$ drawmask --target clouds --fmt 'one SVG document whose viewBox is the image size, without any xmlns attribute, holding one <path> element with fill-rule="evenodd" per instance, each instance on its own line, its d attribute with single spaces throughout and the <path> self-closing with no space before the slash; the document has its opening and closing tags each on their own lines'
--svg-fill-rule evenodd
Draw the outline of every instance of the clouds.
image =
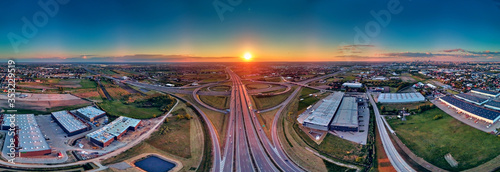
<svg viewBox="0 0 500 172">
<path fill-rule="evenodd" d="M 86 55 L 80 55 L 76 57 L 65 58 L 63 57 L 38 58 L 34 58 L 18 59 L 21 61 L 31 62 L 35 61 L 42 62 L 183 62 L 194 61 L 199 62 L 208 61 L 234 61 L 237 57 L 224 56 L 216 57 L 193 56 L 189 55 L 174 55 L 152 54 L 133 54 L 135 55 L 113 56 Z"/>
<path fill-rule="evenodd" d="M 380 56 L 395 57 L 434 57 L 435 55 L 429 52 L 403 52 L 399 53 L 388 53 L 380 54 Z"/>
<path fill-rule="evenodd" d="M 441 50 L 430 52 L 380 52 L 375 46 L 371 45 L 344 45 L 339 48 L 339 53 L 336 57 L 345 60 L 349 59 L 350 60 L 354 59 L 359 60 L 371 60 L 376 59 L 395 60 L 402 61 L 409 60 L 407 61 L 422 59 L 450 61 L 451 60 L 479 61 L 492 61 L 500 59 L 500 52 L 487 50 L 485 51 L 474 51 L 468 50 L 461 48 Z M 378 53 L 371 53 L 372 50 Z"/>
</svg>

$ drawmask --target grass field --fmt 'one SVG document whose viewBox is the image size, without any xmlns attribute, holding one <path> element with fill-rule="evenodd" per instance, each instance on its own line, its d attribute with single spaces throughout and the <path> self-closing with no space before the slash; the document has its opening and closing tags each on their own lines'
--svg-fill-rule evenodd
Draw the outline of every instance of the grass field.
<svg viewBox="0 0 500 172">
<path fill-rule="evenodd" d="M 169 118 L 169 122 L 162 124 L 159 130 L 154 132 L 149 138 L 130 149 L 114 157 L 102 161 L 103 164 L 107 165 L 124 161 L 138 155 L 145 153 L 157 153 L 181 161 L 183 165 L 183 169 L 180 171 L 191 171 L 191 169 L 204 171 L 204 169 L 199 169 L 201 160 L 204 153 L 204 145 L 203 126 L 196 114 L 181 101 L 175 109 L 177 112 L 181 111 L 184 113 L 188 113 L 194 118 L 190 120 L 181 119 L 183 120 L 177 120 L 174 116 Z M 162 129 L 165 129 L 168 128 L 168 132 L 161 133 Z"/>
<path fill-rule="evenodd" d="M 330 161 L 323 160 L 323 163 L 324 161 L 326 167 L 329 172 L 354 172 L 358 171 L 356 169 L 352 169 L 340 166 L 337 165 L 329 162 Z"/>
<path fill-rule="evenodd" d="M 265 109 L 267 109 L 278 105 L 288 98 L 291 94 L 293 91 L 293 89 L 292 89 L 286 93 L 280 94 L 281 95 L 269 96 L 262 96 L 264 97 L 258 96 L 252 96 L 253 101 L 255 104 L 256 108 L 260 110 Z"/>
<path fill-rule="evenodd" d="M 459 92 L 449 89 L 445 90 L 449 93 L 454 95 L 459 94 Z"/>
<path fill-rule="evenodd" d="M 270 84 L 258 83 L 249 83 L 251 84 L 247 84 L 246 87 L 250 90 L 254 89 L 258 89 L 269 88 L 270 86 Z"/>
<path fill-rule="evenodd" d="M 435 108 L 424 112 L 420 114 L 407 117 L 407 121 L 402 121 L 395 119 L 388 120 L 389 123 L 398 134 L 398 136 L 408 148 L 412 150 L 415 154 L 429 162 L 439 167 L 447 170 L 456 171 L 468 169 L 484 163 L 492 159 L 500 154 L 500 137 L 495 136 L 478 130 L 460 122 L 439 109 Z M 454 168 L 449 165 L 443 157 L 449 152 L 459 163 L 458 167 Z M 433 120 L 434 115 L 442 115 L 443 119 Z"/>
<path fill-rule="evenodd" d="M 140 119 L 147 119 L 155 117 L 157 117 L 163 114 L 164 113 L 157 108 L 140 108 L 133 104 L 124 104 L 120 101 L 114 100 L 116 101 L 110 101 L 106 100 L 98 104 L 102 109 L 106 111 L 108 115 L 119 117 L 117 116 L 123 116 L 135 118 Z"/>
<path fill-rule="evenodd" d="M 222 85 L 218 85 L 216 86 L 210 87 L 210 90 L 215 91 L 230 91 L 231 89 L 231 87 L 230 86 Z"/>
<path fill-rule="evenodd" d="M 164 122 L 159 129 L 159 131 L 152 134 L 150 138 L 146 140 L 147 143 L 156 148 L 162 150 L 166 151 L 178 156 L 186 158 L 191 158 L 190 143 L 190 120 L 184 119 L 177 119 L 173 117 L 169 118 L 168 122 Z M 182 109 L 183 113 L 179 115 L 185 114 L 184 108 Z"/>
<path fill-rule="evenodd" d="M 218 112 L 210 110 L 197 103 L 191 95 L 177 94 L 175 96 L 182 97 L 195 104 L 200 110 L 204 112 L 215 127 L 218 133 L 218 139 L 221 140 L 224 138 L 227 130 L 227 126 L 228 122 L 226 121 L 230 118 L 227 117 L 230 116 L 219 112 Z M 220 146 L 223 146 L 224 142 L 221 142 Z"/>
<path fill-rule="evenodd" d="M 199 95 L 200 100 L 208 105 L 209 105 L 218 109 L 222 109 L 222 110 L 230 108 L 229 107 L 230 102 L 228 96 L 215 96 Z"/>
<path fill-rule="evenodd" d="M 424 105 L 430 105 L 433 103 L 426 101 L 424 102 L 420 102 L 408 103 L 404 103 L 396 104 L 398 103 L 386 104 L 381 104 L 382 107 L 383 105 L 386 110 L 391 110 L 395 109 L 402 110 L 404 107 L 406 110 L 413 109 L 417 109 L 419 106 Z M 379 108 L 380 110 L 380 107 Z"/>
<path fill-rule="evenodd" d="M 257 114 L 258 119 L 260 124 L 264 126 L 261 128 L 263 128 L 268 138 L 271 138 L 271 130 L 273 122 L 275 115 L 279 109 L 278 108 L 271 111 L 260 113 Z"/>
<path fill-rule="evenodd" d="M 298 112 L 302 112 L 304 110 L 309 106 L 314 104 L 320 100 L 320 99 L 324 98 L 326 94 L 321 95 L 317 97 L 313 96 L 309 96 L 309 94 L 311 94 L 318 93 L 319 91 L 314 89 L 308 88 L 303 88 L 300 94 L 300 99 L 304 99 L 301 101 L 299 101 L 298 110 Z"/>
</svg>

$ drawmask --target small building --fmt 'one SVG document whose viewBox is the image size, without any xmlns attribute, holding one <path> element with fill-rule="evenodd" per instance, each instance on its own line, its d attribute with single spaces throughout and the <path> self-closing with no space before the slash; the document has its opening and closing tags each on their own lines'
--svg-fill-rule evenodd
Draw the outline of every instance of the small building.
<svg viewBox="0 0 500 172">
<path fill-rule="evenodd" d="M 84 119 L 89 121 L 92 122 L 97 119 L 106 115 L 106 112 L 103 111 L 93 106 L 89 106 L 87 107 L 81 108 L 76 111 L 77 114 Z"/>
<path fill-rule="evenodd" d="M 84 132 L 90 130 L 91 127 L 88 124 L 71 113 L 65 110 L 62 111 L 52 112 L 51 116 L 55 121 L 68 135 L 69 136 L 73 136 Z"/>
<path fill-rule="evenodd" d="M 353 131 L 357 132 L 358 130 L 358 105 L 355 97 L 344 97 L 341 104 L 339 109 L 335 115 L 331 124 L 330 127 L 331 130 L 346 131 Z"/>
<path fill-rule="evenodd" d="M 93 143 L 102 147 L 105 147 L 109 145 L 115 140 L 119 140 L 122 136 L 124 134 L 128 131 L 131 130 L 131 131 L 135 131 L 142 122 L 141 120 L 120 116 L 120 117 L 116 119 L 107 125 L 100 129 L 86 135 L 86 138 L 90 140 Z"/>
<path fill-rule="evenodd" d="M 470 92 L 474 93 L 487 96 L 490 97 L 499 97 L 500 95 L 500 93 L 499 92 L 495 92 L 486 90 L 478 89 L 474 89 Z"/>
<path fill-rule="evenodd" d="M 11 126 L 17 127 L 16 134 L 13 136 L 16 143 L 17 141 L 17 147 L 16 152 L 20 153 L 20 157 L 37 156 L 45 155 L 51 153 L 51 149 L 40 130 L 33 114 L 4 114 L 2 118 L 2 129 L 10 129 L 11 123 L 16 124 Z M 11 139 L 5 139 L 6 143 Z"/>
</svg>

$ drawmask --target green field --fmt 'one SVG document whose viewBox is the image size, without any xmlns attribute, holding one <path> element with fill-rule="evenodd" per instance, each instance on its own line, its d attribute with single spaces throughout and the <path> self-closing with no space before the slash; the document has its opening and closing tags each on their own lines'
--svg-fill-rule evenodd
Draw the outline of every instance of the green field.
<svg viewBox="0 0 500 172">
<path fill-rule="evenodd" d="M 330 161 L 323 160 L 324 163 L 326 167 L 329 172 L 356 172 L 356 169 L 352 169 L 340 166 L 337 165 L 329 162 Z"/>
<path fill-rule="evenodd" d="M 270 86 L 270 84 L 260 83 L 248 83 L 250 84 L 246 84 L 246 86 L 249 90 L 256 89 L 260 89 L 269 88 Z"/>
<path fill-rule="evenodd" d="M 460 93 L 458 92 L 453 90 L 447 89 L 446 91 L 449 93 L 455 95 Z"/>
<path fill-rule="evenodd" d="M 205 141 L 205 128 L 194 111 L 190 108 L 186 106 L 183 102 L 179 102 L 178 106 L 175 107 L 173 114 L 183 115 L 190 114 L 193 118 L 189 120 L 185 119 L 179 119 L 175 116 L 170 117 L 147 139 L 137 145 L 118 155 L 102 161 L 102 164 L 107 165 L 129 160 L 131 158 L 144 153 L 157 153 L 181 161 L 183 167 L 180 171 L 205 171 L 209 167 L 205 165 L 203 158 L 210 155 L 210 150 L 204 152 L 205 146 L 210 146 L 210 141 Z M 205 160 L 210 162 L 210 160 Z"/>
<path fill-rule="evenodd" d="M 229 97 L 227 96 L 211 96 L 199 95 L 200 100 L 208 105 L 209 105 L 218 109 L 223 109 L 221 110 L 228 109 L 229 107 L 229 102 L 230 104 Z"/>
<path fill-rule="evenodd" d="M 147 143 L 156 148 L 165 151 L 169 152 L 175 155 L 180 156 L 184 158 L 191 158 L 190 141 L 190 121 L 186 119 L 177 119 L 171 116 L 168 121 L 163 123 L 157 132 L 153 133 L 150 138 L 146 140 Z M 185 115 L 186 113 L 184 109 L 180 109 L 182 112 L 178 115 Z"/>
<path fill-rule="evenodd" d="M 97 103 L 102 109 L 106 111 L 108 115 L 119 117 L 117 116 L 123 116 L 130 117 L 138 119 L 146 119 L 160 116 L 164 113 L 157 108 L 145 108 L 137 107 L 136 105 L 132 104 L 125 104 L 120 101 L 110 101 L 106 100 L 101 103 Z"/>
<path fill-rule="evenodd" d="M 80 88 L 84 89 L 89 88 L 95 88 L 97 87 L 97 83 L 94 81 L 87 79 L 82 79 L 79 84 L 83 87 Z"/>
<path fill-rule="evenodd" d="M 284 101 L 290 96 L 293 91 L 293 89 L 285 93 L 279 95 L 271 96 L 252 96 L 253 101 L 255 104 L 256 108 L 260 110 L 265 109 L 267 109 L 278 105 Z"/>
<path fill-rule="evenodd" d="M 298 111 L 300 112 L 302 110 L 315 103 L 320 100 L 318 98 L 313 96 L 309 96 L 309 94 L 311 94 L 319 92 L 319 91 L 314 89 L 308 88 L 303 88 L 300 93 L 300 99 L 304 99 L 301 101 L 299 101 Z"/>
<path fill-rule="evenodd" d="M 495 136 L 481 131 L 471 127 L 455 119 L 439 109 L 435 108 L 427 111 L 420 114 L 407 117 L 407 121 L 403 121 L 396 119 L 389 119 L 388 121 L 404 144 L 416 154 L 430 163 L 447 170 L 458 171 L 468 169 L 484 163 L 492 159 L 500 154 L 500 137 Z M 459 165 L 455 168 L 451 167 L 444 158 L 446 153 L 450 153 L 458 161 Z M 437 115 L 442 115 L 443 118 L 435 120 L 432 118 Z"/>
</svg>

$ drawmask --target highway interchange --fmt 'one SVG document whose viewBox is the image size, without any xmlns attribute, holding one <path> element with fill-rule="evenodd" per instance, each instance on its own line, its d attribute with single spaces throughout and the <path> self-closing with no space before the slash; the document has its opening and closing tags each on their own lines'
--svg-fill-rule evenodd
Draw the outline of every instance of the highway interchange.
<svg viewBox="0 0 500 172">
<path fill-rule="evenodd" d="M 277 134 L 277 123 L 279 116 L 285 109 L 286 105 L 290 103 L 298 94 L 300 89 L 295 89 L 293 93 L 283 102 L 276 107 L 280 108 L 275 116 L 271 130 L 271 134 L 272 144 L 268 139 L 255 116 L 254 110 L 252 110 L 251 101 L 244 85 L 239 77 L 229 69 L 226 69 L 233 84 L 231 92 L 230 117 L 225 143 L 224 154 L 220 154 L 220 146 L 213 146 L 219 153 L 214 153 L 214 163 L 212 171 L 305 171 L 287 157 L 286 152 L 282 149 L 280 140 Z M 376 116 L 376 120 L 378 128 L 385 151 L 391 163 L 397 171 L 416 171 L 409 166 L 397 151 L 395 147 L 392 143 L 388 134 L 387 129 L 393 134 L 395 133 L 390 127 L 386 129 L 383 117 L 380 114 L 376 105 L 371 96 L 369 98 Z M 333 76 L 343 71 L 339 71 L 334 73 L 296 83 L 287 81 L 285 82 L 303 87 L 323 90 L 307 85 L 307 83 Z M 151 85 L 136 82 L 128 84 L 139 86 L 143 86 L 150 85 L 145 88 L 171 93 L 175 88 L 156 86 L 148 87 Z M 220 112 L 222 111 L 205 104 L 197 98 L 196 94 L 201 87 L 192 92 L 195 100 L 203 106 Z M 210 122 L 211 139 L 217 138 L 217 134 L 214 126 Z M 212 144 L 218 144 L 218 140 L 216 143 L 212 140 Z M 209 120 L 205 116 L 204 120 Z"/>
<path fill-rule="evenodd" d="M 297 171 L 307 171 L 289 159 L 282 147 L 278 135 L 277 122 L 280 116 L 290 102 L 292 102 L 301 89 L 296 89 L 285 101 L 273 108 L 279 108 L 274 118 L 271 130 L 272 143 L 263 130 L 256 116 L 255 111 L 252 107 L 251 99 L 245 86 L 238 75 L 228 68 L 226 70 L 233 85 L 231 91 L 229 117 L 229 121 L 224 147 L 224 152 L 222 153 L 217 131 L 211 120 L 207 116 L 196 104 L 191 104 L 206 123 L 211 141 L 212 151 L 212 171 L 284 171 L 288 172 Z M 393 134 L 395 133 L 390 127 L 386 129 L 385 119 L 380 114 L 373 98 L 369 96 L 374 111 L 379 132 L 385 152 L 394 168 L 398 171 L 416 171 L 408 165 L 397 151 L 390 139 L 387 129 Z M 146 89 L 169 93 L 170 94 L 187 92 L 182 88 L 194 88 L 192 87 L 167 87 L 137 82 L 138 81 L 123 81 L 103 74 L 102 77 L 125 83 Z M 213 83 L 199 86 L 191 92 L 195 100 L 201 105 L 215 111 L 226 113 L 227 111 L 217 109 L 203 103 L 198 97 L 198 93 L 201 88 L 219 84 L 217 83 Z M 343 71 L 338 72 L 296 83 L 286 81 L 286 83 L 294 84 L 302 87 L 306 87 L 321 90 L 307 85 L 306 83 L 333 76 Z M 46 165 L 42 167 L 61 167 L 90 162 L 95 160 L 87 160 L 68 164 L 50 165 Z M 31 165 L 23 164 L 6 164 L 6 162 L 0 161 L 1 164 L 8 165 L 12 167 L 31 167 Z M 106 156 L 115 155 L 131 147 L 136 144 L 131 144 L 120 151 L 116 151 Z M 153 130 L 140 137 L 149 137 Z M 189 100 L 176 96 L 178 98 L 189 103 Z"/>
</svg>

